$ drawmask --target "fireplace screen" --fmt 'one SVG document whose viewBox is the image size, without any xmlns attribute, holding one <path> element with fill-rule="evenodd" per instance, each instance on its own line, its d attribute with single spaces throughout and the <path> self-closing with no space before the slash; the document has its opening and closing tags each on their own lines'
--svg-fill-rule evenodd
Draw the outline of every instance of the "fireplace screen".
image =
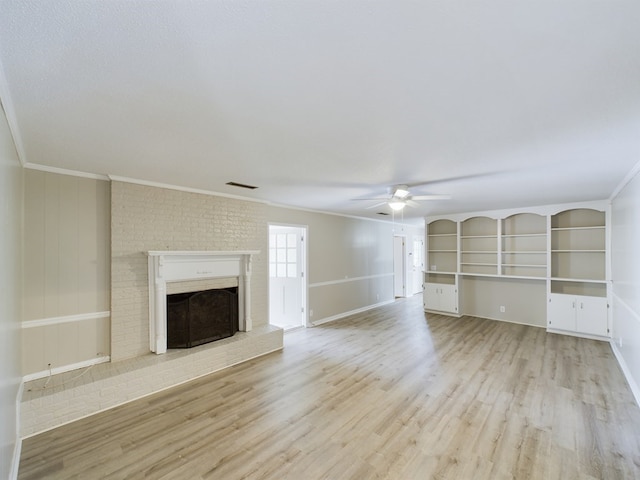
<svg viewBox="0 0 640 480">
<path fill-rule="evenodd" d="M 238 292 L 236 287 L 178 294 L 167 295 L 167 348 L 190 348 L 224 338 L 233 336 L 239 329 L 238 310 Z"/>
</svg>

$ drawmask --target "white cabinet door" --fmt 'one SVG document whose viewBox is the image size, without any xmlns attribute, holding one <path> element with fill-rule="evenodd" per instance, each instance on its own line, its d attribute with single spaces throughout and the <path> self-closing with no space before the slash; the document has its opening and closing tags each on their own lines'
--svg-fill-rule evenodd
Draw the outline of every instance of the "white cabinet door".
<svg viewBox="0 0 640 480">
<path fill-rule="evenodd" d="M 548 328 L 555 330 L 563 330 L 578 333 L 608 337 L 608 314 L 607 299 L 603 297 L 595 297 L 578 295 L 550 294 L 550 299 L 548 307 Z"/>
<path fill-rule="evenodd" d="M 457 313 L 458 310 L 457 305 L 457 289 L 455 285 L 440 285 L 440 310 L 446 312 Z"/>
<path fill-rule="evenodd" d="M 440 301 L 439 292 L 440 284 L 426 283 L 424 289 L 423 295 L 424 299 L 424 305 L 425 309 L 434 310 L 440 310 Z"/>
<path fill-rule="evenodd" d="M 607 302 L 607 298 L 582 296 L 576 298 L 577 326 L 577 332 L 603 336 L 608 336 L 608 324 L 607 319 L 608 315 Z"/>
<path fill-rule="evenodd" d="M 552 329 L 556 329 L 572 331 L 576 331 L 576 325 L 575 296 L 571 295 L 557 294 L 550 294 L 550 300 L 548 306 L 548 327 Z"/>
<path fill-rule="evenodd" d="M 457 305 L 457 287 L 453 285 L 433 283 L 426 283 L 424 289 L 424 305 L 425 309 L 449 313 L 457 313 L 458 310 Z"/>
</svg>

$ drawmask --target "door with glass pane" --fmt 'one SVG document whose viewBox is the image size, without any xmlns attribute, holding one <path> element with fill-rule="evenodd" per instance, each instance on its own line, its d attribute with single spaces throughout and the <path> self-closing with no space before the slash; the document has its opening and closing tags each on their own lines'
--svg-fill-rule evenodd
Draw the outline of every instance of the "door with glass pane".
<svg viewBox="0 0 640 480">
<path fill-rule="evenodd" d="M 305 325 L 304 298 L 304 235 L 305 229 L 301 227 L 277 226 L 271 225 L 269 229 L 269 257 L 270 323 L 285 329 L 298 327 Z"/>
</svg>

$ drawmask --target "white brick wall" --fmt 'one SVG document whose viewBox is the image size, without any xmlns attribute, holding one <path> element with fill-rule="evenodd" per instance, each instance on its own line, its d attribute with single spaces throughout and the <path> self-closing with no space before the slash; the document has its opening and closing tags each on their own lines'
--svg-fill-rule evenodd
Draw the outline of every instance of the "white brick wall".
<svg viewBox="0 0 640 480">
<path fill-rule="evenodd" d="M 265 204 L 122 182 L 112 181 L 112 241 L 111 356 L 114 361 L 145 355 L 149 352 L 148 327 L 148 287 L 146 250 L 260 250 L 260 254 L 254 258 L 251 284 L 252 302 L 252 316 L 254 326 L 266 325 L 268 321 L 268 230 Z"/>
</svg>

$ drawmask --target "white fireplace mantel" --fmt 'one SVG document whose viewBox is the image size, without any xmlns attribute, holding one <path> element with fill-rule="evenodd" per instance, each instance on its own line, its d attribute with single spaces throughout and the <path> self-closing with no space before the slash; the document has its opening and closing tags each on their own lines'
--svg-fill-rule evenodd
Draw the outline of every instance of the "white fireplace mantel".
<svg viewBox="0 0 640 480">
<path fill-rule="evenodd" d="M 167 348 L 166 289 L 166 283 L 173 282 L 233 277 L 238 278 L 239 320 L 239 330 L 244 331 L 250 331 L 252 327 L 250 302 L 251 304 L 250 285 L 252 256 L 260 253 L 257 249 L 248 251 L 148 251 L 149 291 L 149 316 L 150 350 L 158 354 L 165 353 Z"/>
</svg>

